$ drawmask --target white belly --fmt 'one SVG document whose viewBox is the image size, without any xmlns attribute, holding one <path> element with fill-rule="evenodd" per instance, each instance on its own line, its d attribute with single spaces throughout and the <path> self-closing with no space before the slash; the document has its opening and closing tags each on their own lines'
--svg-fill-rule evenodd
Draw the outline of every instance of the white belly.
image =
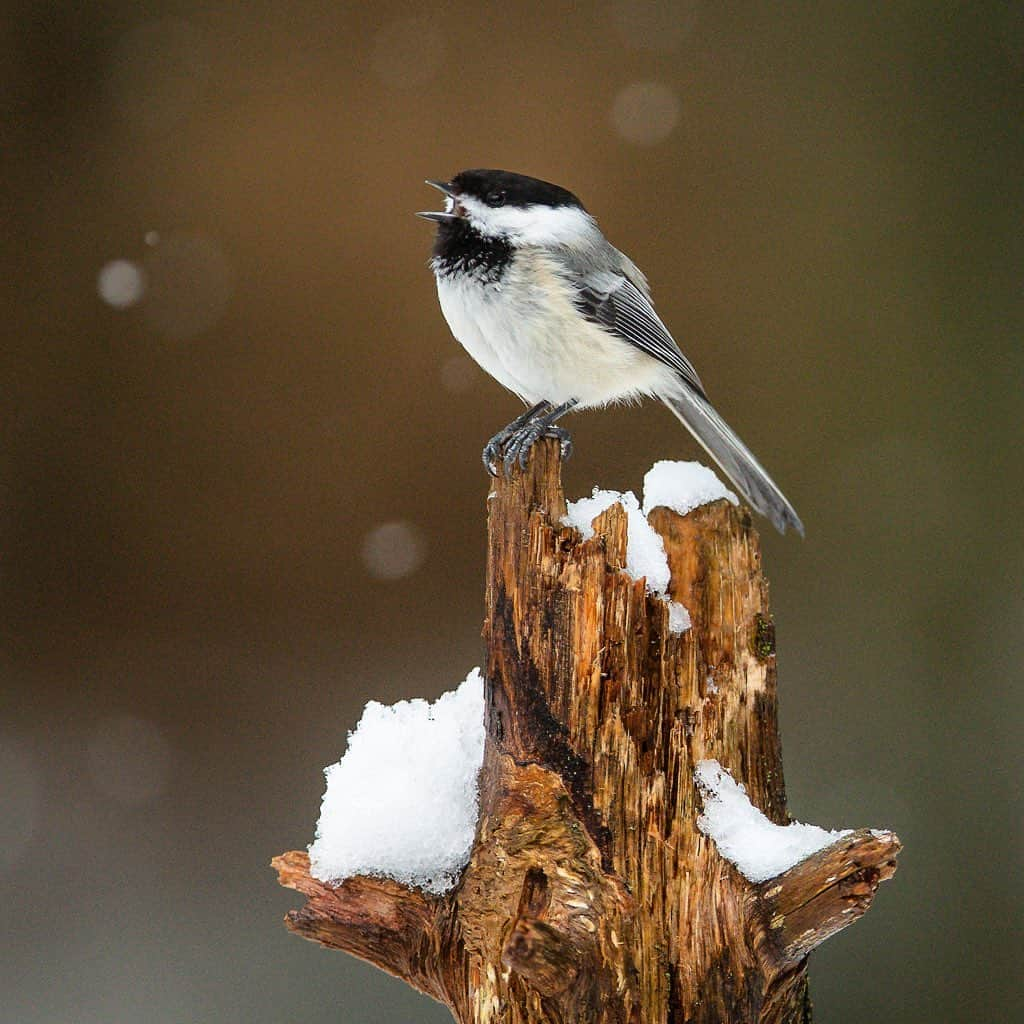
<svg viewBox="0 0 1024 1024">
<path fill-rule="evenodd" d="M 572 304 L 569 288 L 552 261 L 541 256 L 527 259 L 517 258 L 497 283 L 483 284 L 469 278 L 438 277 L 439 304 L 454 336 L 484 370 L 530 405 L 547 400 L 557 405 L 575 399 L 582 408 L 674 390 L 675 374 L 667 367 L 628 343 L 583 319 Z"/>
</svg>

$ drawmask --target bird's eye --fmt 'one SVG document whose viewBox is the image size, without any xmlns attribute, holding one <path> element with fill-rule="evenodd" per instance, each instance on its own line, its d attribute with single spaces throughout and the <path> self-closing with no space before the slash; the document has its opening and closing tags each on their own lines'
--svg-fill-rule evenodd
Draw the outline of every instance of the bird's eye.
<svg viewBox="0 0 1024 1024">
<path fill-rule="evenodd" d="M 488 193 L 485 200 L 488 206 L 497 208 L 502 206 L 506 203 L 507 196 L 506 192 L 502 190 L 495 190 Z"/>
</svg>

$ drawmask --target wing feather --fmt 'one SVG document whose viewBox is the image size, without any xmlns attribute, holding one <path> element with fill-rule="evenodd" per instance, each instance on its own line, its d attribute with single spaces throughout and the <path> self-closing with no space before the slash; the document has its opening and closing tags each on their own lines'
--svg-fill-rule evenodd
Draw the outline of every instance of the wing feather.
<svg viewBox="0 0 1024 1024">
<path fill-rule="evenodd" d="M 593 274 L 580 280 L 577 290 L 577 306 L 585 316 L 676 371 L 684 381 L 701 396 L 706 397 L 703 386 L 695 369 L 683 354 L 654 309 L 649 299 L 633 282 L 623 275 L 606 271 Z"/>
</svg>

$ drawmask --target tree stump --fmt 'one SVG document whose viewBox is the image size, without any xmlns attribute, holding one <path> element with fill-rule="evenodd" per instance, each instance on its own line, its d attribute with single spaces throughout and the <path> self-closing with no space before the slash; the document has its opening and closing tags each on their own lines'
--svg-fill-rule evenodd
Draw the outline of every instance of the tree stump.
<svg viewBox="0 0 1024 1024">
<path fill-rule="evenodd" d="M 309 877 L 306 854 L 293 852 L 274 860 L 282 883 L 303 893 L 309 902 L 286 917 L 287 927 L 305 937 L 363 958 L 446 1004 L 461 1024 L 540 1024 L 544 1022 L 779 1024 L 811 1020 L 805 973 L 809 951 L 867 911 L 879 882 L 892 876 L 900 843 L 890 832 L 857 831 L 766 883 L 751 884 L 696 827 L 702 800 L 693 780 L 695 764 L 715 758 L 746 788 L 751 801 L 776 823 L 788 823 L 778 731 L 774 634 L 757 535 L 748 512 L 722 500 L 681 516 L 665 508 L 653 509 L 648 520 L 664 540 L 672 575 L 671 596 L 689 609 L 693 628 L 677 636 L 669 631 L 667 605 L 625 572 L 626 514 L 617 504 L 595 520 L 595 536 L 587 541 L 560 522 L 566 511 L 556 442 L 537 444 L 527 471 L 494 481 L 488 504 L 486 747 L 480 782 L 480 816 L 471 859 L 454 891 L 437 898 L 382 878 L 354 877 L 333 888 Z"/>
</svg>

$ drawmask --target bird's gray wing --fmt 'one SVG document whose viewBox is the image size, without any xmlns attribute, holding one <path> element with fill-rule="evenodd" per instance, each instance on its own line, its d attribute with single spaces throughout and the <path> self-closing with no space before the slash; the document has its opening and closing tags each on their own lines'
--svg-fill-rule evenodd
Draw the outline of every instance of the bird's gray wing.
<svg viewBox="0 0 1024 1024">
<path fill-rule="evenodd" d="M 577 279 L 576 304 L 586 318 L 598 324 L 676 371 L 685 382 L 701 396 L 706 397 L 703 386 L 695 369 L 682 352 L 656 313 L 648 297 L 628 277 L 609 271 L 596 271 Z"/>
</svg>

